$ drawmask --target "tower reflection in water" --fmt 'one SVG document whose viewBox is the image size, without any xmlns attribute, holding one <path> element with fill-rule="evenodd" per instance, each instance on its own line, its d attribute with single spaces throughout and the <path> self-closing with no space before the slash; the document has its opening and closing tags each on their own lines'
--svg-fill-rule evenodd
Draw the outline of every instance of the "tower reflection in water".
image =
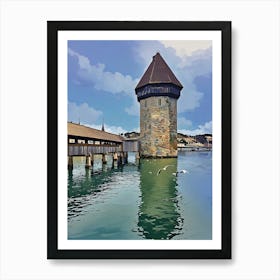
<svg viewBox="0 0 280 280">
<path fill-rule="evenodd" d="M 138 215 L 138 232 L 146 239 L 170 239 L 181 233 L 183 221 L 178 203 L 177 178 L 174 174 L 177 170 L 177 158 L 167 158 L 163 159 L 141 159 L 140 178 L 141 202 Z"/>
</svg>

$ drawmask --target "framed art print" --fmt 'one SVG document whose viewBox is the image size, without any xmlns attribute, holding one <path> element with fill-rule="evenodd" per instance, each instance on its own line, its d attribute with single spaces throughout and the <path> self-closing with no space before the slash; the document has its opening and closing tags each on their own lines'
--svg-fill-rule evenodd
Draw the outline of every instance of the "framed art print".
<svg viewBox="0 0 280 280">
<path fill-rule="evenodd" d="M 48 31 L 48 228 L 48 259 L 227 259 L 231 258 L 231 22 L 223 21 L 209 22 L 140 22 L 49 21 L 47 25 Z"/>
</svg>

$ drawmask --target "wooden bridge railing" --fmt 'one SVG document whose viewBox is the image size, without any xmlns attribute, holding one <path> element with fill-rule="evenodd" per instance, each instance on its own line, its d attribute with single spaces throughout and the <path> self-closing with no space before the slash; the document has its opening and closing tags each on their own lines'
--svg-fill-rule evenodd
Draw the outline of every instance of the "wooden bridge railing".
<svg viewBox="0 0 280 280">
<path fill-rule="evenodd" d="M 106 154 L 111 153 L 118 152 L 122 151 L 122 146 L 120 145 L 116 146 L 110 145 L 103 145 L 83 144 L 68 144 L 68 156 L 82 156 L 90 154 Z"/>
<path fill-rule="evenodd" d="M 118 145 L 113 145 L 103 144 L 99 145 L 93 144 L 87 144 L 83 143 L 79 144 L 75 143 L 76 144 L 68 144 L 68 156 L 84 156 L 90 154 L 106 154 L 118 152 L 138 152 L 139 150 L 139 145 L 138 141 L 124 141 L 122 144 Z"/>
</svg>

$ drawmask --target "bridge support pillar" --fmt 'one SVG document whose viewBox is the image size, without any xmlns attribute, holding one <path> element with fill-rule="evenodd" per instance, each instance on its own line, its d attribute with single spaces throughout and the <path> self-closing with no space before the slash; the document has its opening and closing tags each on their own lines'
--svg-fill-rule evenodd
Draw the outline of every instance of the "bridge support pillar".
<svg viewBox="0 0 280 280">
<path fill-rule="evenodd" d="M 89 154 L 91 163 L 91 166 L 95 165 L 94 164 L 94 154 Z"/>
<path fill-rule="evenodd" d="M 87 155 L 86 158 L 85 168 L 91 168 L 92 167 L 91 160 L 91 156 L 89 155 Z"/>
<path fill-rule="evenodd" d="M 123 152 L 120 152 L 118 159 L 118 165 L 123 165 L 124 163 L 124 157 Z"/>
<path fill-rule="evenodd" d="M 136 165 L 139 165 L 140 163 L 140 153 L 138 152 L 136 152 L 135 157 L 135 161 Z"/>
<path fill-rule="evenodd" d="M 116 153 L 113 153 L 113 161 L 112 166 L 114 169 L 115 165 L 118 165 L 118 153 L 114 152 Z"/>
<path fill-rule="evenodd" d="M 73 156 L 68 156 L 68 170 L 73 170 Z"/>
<path fill-rule="evenodd" d="M 106 164 L 107 163 L 107 159 L 106 154 L 102 154 L 102 164 Z"/>
<path fill-rule="evenodd" d="M 127 164 L 128 162 L 128 152 L 124 152 L 124 164 Z"/>
</svg>

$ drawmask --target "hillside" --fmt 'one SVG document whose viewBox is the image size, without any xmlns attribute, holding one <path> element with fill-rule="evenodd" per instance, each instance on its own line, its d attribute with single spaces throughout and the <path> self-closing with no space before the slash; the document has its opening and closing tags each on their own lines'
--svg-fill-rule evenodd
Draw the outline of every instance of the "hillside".
<svg viewBox="0 0 280 280">
<path fill-rule="evenodd" d="M 212 147 L 212 135 L 210 134 L 206 134 L 191 136 L 179 133 L 178 132 L 177 137 L 178 147 L 203 147 Z M 128 132 L 121 135 L 127 138 L 138 138 L 140 135 L 140 133 L 136 132 L 132 131 L 134 132 Z"/>
<path fill-rule="evenodd" d="M 196 148 L 202 147 L 206 147 L 211 148 L 212 146 L 212 136 L 211 134 L 207 134 L 191 136 L 178 133 L 177 135 L 178 147 L 198 147 Z"/>
</svg>

